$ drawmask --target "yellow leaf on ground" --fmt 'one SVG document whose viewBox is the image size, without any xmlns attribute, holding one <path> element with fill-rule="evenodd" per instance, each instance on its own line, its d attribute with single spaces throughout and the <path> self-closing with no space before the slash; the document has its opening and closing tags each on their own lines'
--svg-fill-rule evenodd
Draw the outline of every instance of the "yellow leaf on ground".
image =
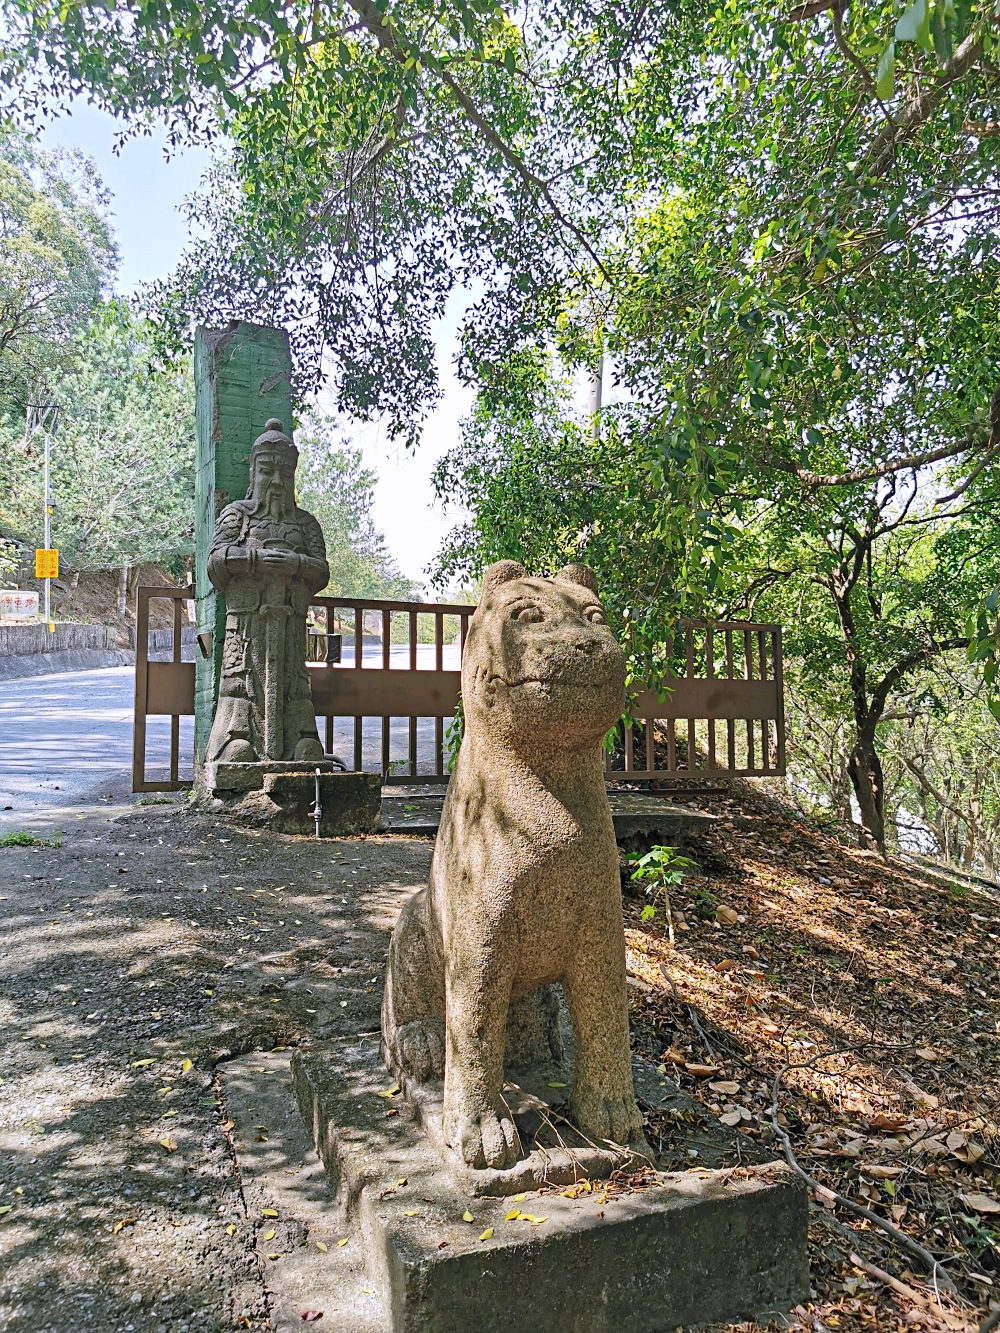
<svg viewBox="0 0 1000 1333">
<path fill-rule="evenodd" d="M 328 1246 L 325 1242 L 317 1241 L 316 1246 L 319 1251 L 324 1253 L 328 1252 Z"/>
<path fill-rule="evenodd" d="M 518 1203 L 523 1202 L 527 1196 L 527 1192 L 523 1192 L 513 1196 L 513 1202 Z"/>
<path fill-rule="evenodd" d="M 267 1241 L 271 1240 L 275 1236 L 276 1232 L 274 1228 L 269 1228 L 261 1237 L 262 1241 Z"/>
<path fill-rule="evenodd" d="M 132 1068 L 141 1068 L 149 1066 L 157 1062 L 157 1057 L 151 1057 L 132 1062 Z"/>
<path fill-rule="evenodd" d="M 272 1208 L 266 1208 L 261 1210 L 261 1216 L 268 1218 L 277 1218 L 279 1215 L 278 1211 Z"/>
<path fill-rule="evenodd" d="M 345 1246 L 348 1242 L 350 1238 L 346 1237 L 341 1239 L 337 1241 L 338 1248 Z"/>
<path fill-rule="evenodd" d="M 475 1220 L 472 1214 L 468 1209 L 463 1214 L 463 1221 L 467 1223 L 471 1223 Z"/>
<path fill-rule="evenodd" d="M 165 1136 L 158 1141 L 160 1146 L 161 1146 L 169 1153 L 173 1152 L 177 1150 L 177 1145 L 169 1136 Z"/>
<path fill-rule="evenodd" d="M 193 1067 L 193 1063 L 190 1058 L 185 1058 L 181 1065 L 181 1071 L 185 1073 L 190 1071 Z"/>
<path fill-rule="evenodd" d="M 504 1220 L 510 1221 L 519 1219 L 521 1215 L 519 1209 L 514 1209 L 507 1213 Z"/>
<path fill-rule="evenodd" d="M 376 1095 L 382 1098 L 387 1099 L 395 1095 L 399 1090 L 399 1086 L 398 1083 L 385 1090 L 377 1092 Z"/>
<path fill-rule="evenodd" d="M 419 1215 L 419 1210 L 411 1210 L 404 1212 L 403 1216 L 411 1217 Z"/>
<path fill-rule="evenodd" d="M 226 1234 L 230 1236 L 234 1235 L 236 1231 L 236 1226 L 233 1224 L 231 1224 L 226 1227 Z"/>
<path fill-rule="evenodd" d="M 494 1235 L 494 1228 L 487 1228 L 479 1237 L 480 1242 L 488 1240 Z"/>
<path fill-rule="evenodd" d="M 8 1214 L 12 1209 L 14 1205 L 5 1205 L 0 1207 L 0 1215 Z"/>
<path fill-rule="evenodd" d="M 129 1217 L 131 1218 L 125 1218 L 115 1223 L 113 1230 L 113 1234 L 117 1235 L 126 1227 L 130 1226 L 136 1223 L 138 1219 Z"/>
</svg>

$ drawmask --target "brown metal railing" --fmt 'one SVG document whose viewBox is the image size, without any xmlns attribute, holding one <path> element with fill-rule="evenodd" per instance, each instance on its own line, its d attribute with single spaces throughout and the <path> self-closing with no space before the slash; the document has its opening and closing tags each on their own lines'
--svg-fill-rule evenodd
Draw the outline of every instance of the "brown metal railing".
<svg viewBox="0 0 1000 1333">
<path fill-rule="evenodd" d="M 182 602 L 195 597 L 194 585 L 186 587 L 139 587 L 137 591 L 136 614 L 136 649 L 132 787 L 134 791 L 176 791 L 191 782 L 191 776 L 180 776 L 180 718 L 194 714 L 195 682 L 195 664 L 182 662 Z M 168 780 L 154 780 L 146 778 L 147 756 L 147 717 L 157 715 L 170 717 Z M 163 598 L 172 601 L 172 636 L 169 661 L 149 660 L 149 622 L 150 600 Z"/>
<path fill-rule="evenodd" d="M 387 783 L 446 782 L 445 729 L 458 704 L 461 682 L 460 659 L 474 605 L 319 597 L 312 605 L 326 608 L 328 628 L 338 627 L 343 635 L 340 663 L 326 667 L 309 667 L 316 718 L 323 721 L 326 753 L 337 753 L 345 723 L 349 734 L 344 738 L 353 755 L 348 767 L 381 770 Z M 366 721 L 377 731 L 376 761 L 366 757 Z M 457 662 L 448 670 L 443 662 L 447 648 L 457 649 Z M 433 720 L 433 742 L 421 734 L 421 721 Z M 405 735 L 393 737 L 393 719 L 403 722 Z M 405 755 L 393 755 L 395 741 L 405 741 Z M 432 631 L 424 643 L 419 642 L 422 625 Z M 393 625 L 403 627 L 397 643 L 393 644 Z M 365 661 L 365 639 L 369 640 L 367 665 Z"/>
<path fill-rule="evenodd" d="M 779 625 L 721 621 L 714 624 L 681 623 L 676 636 L 665 645 L 662 690 L 640 689 L 631 702 L 632 726 L 619 725 L 618 741 L 606 757 L 607 780 L 651 780 L 663 777 L 782 776 L 786 770 L 781 633 Z"/>
<path fill-rule="evenodd" d="M 462 654 L 474 605 L 319 597 L 312 604 L 325 609 L 327 632 L 342 634 L 340 662 L 307 663 L 313 701 L 326 752 L 340 757 L 353 770 L 381 771 L 387 783 L 447 782 L 446 728 L 460 697 Z M 720 776 L 782 776 L 786 767 L 780 626 L 743 622 L 717 622 L 711 625 L 683 623 L 665 649 L 662 665 L 663 689 L 641 688 L 631 699 L 632 726 L 619 725 L 617 743 L 606 757 L 608 782 Z M 180 776 L 179 750 L 180 718 L 194 713 L 194 664 L 181 662 L 181 601 L 194 595 L 193 588 L 139 588 L 138 593 L 133 789 L 139 791 L 175 790 L 189 780 Z M 146 780 L 146 715 L 166 715 L 171 718 L 169 780 Z M 149 661 L 147 649 L 150 599 L 173 599 L 173 643 L 170 662 Z M 421 627 L 430 631 L 421 644 Z"/>
</svg>

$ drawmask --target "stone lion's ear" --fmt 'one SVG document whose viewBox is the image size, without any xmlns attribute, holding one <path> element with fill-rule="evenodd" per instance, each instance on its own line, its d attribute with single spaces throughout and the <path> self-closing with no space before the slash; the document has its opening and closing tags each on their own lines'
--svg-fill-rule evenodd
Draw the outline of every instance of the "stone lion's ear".
<svg viewBox="0 0 1000 1333">
<path fill-rule="evenodd" d="M 598 591 L 597 576 L 592 568 L 583 564 L 574 563 L 566 566 L 560 570 L 556 577 L 557 581 L 571 582 L 582 586 L 588 589 L 596 595 Z"/>
<path fill-rule="evenodd" d="M 489 566 L 484 574 L 482 594 L 483 599 L 494 592 L 503 584 L 510 581 L 526 577 L 526 570 L 519 562 L 507 559 L 495 563 Z"/>
</svg>

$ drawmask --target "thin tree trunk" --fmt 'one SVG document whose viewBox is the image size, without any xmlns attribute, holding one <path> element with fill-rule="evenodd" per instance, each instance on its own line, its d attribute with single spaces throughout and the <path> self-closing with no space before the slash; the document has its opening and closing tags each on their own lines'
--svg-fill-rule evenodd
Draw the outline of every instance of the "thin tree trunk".
<svg viewBox="0 0 1000 1333">
<path fill-rule="evenodd" d="M 122 564 L 120 571 L 118 601 L 118 612 L 119 616 L 123 617 L 127 614 L 128 600 L 128 584 L 130 568 L 128 564 Z"/>
<path fill-rule="evenodd" d="M 858 736 L 849 758 L 848 769 L 860 809 L 863 833 L 867 833 L 880 851 L 885 853 L 885 787 L 882 765 L 875 745 L 874 734 L 866 729 Z"/>
</svg>

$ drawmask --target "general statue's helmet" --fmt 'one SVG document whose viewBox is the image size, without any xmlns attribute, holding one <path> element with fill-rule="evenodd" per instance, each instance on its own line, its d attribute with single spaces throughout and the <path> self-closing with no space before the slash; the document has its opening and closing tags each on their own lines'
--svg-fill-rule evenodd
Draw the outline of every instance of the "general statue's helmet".
<svg viewBox="0 0 1000 1333">
<path fill-rule="evenodd" d="M 264 432 L 254 441 L 250 451 L 250 465 L 252 469 L 256 460 L 264 456 L 276 457 L 294 468 L 297 464 L 299 454 L 290 437 L 284 433 L 281 421 L 275 417 L 267 421 Z"/>
</svg>

